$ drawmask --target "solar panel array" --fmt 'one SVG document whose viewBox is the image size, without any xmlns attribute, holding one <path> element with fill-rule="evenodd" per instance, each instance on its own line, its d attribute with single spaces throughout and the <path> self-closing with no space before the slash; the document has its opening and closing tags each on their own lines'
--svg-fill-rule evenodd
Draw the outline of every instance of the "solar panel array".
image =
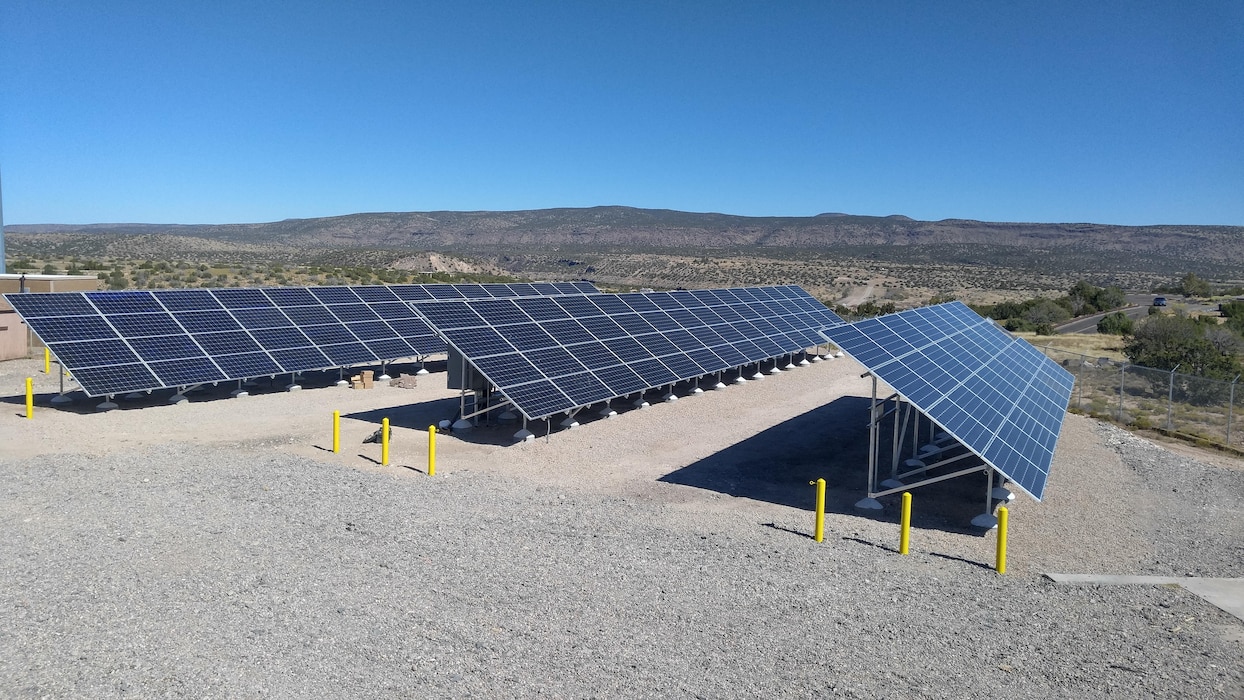
<svg viewBox="0 0 1244 700">
<path fill-rule="evenodd" d="M 473 300 L 418 307 L 421 314 L 504 396 L 530 420 L 792 353 L 824 343 L 819 331 L 844 322 L 796 285 L 787 286 L 503 300 Z"/>
<path fill-rule="evenodd" d="M 15 309 L 89 395 L 97 396 L 380 362 L 444 352 L 446 344 L 415 312 L 412 306 L 466 299 L 499 299 L 557 295 L 600 294 L 590 282 L 567 283 L 353 286 L 153 290 L 4 295 Z"/>
<path fill-rule="evenodd" d="M 1042 496 L 1075 377 L 1025 341 L 1011 336 L 958 301 L 860 321 L 827 330 L 829 338 L 957 440 L 1038 501 Z"/>
</svg>

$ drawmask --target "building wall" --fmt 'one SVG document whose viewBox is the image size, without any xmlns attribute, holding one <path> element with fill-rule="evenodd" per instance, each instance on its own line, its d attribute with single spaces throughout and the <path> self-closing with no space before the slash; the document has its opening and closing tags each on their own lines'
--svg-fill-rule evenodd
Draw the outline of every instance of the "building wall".
<svg viewBox="0 0 1244 700">
<path fill-rule="evenodd" d="M 0 295 L 0 361 L 29 357 L 31 353 L 31 348 L 42 348 L 43 344 L 31 333 L 26 325 L 8 303 Z M 26 287 L 32 293 L 80 291 L 93 291 L 101 288 L 102 282 L 95 276 L 39 275 L 27 274 L 25 278 Z M 0 274 L 0 294 L 9 293 L 16 293 L 20 291 L 21 275 L 13 274 Z"/>
</svg>

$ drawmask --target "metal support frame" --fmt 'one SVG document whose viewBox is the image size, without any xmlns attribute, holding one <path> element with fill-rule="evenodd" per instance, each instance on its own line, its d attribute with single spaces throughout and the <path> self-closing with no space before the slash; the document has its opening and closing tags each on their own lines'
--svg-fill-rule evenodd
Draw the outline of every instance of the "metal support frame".
<svg viewBox="0 0 1244 700">
<path fill-rule="evenodd" d="M 1169 376 L 1168 395 L 1168 404 L 1167 427 L 1168 431 L 1172 429 L 1173 403 L 1173 382 L 1176 370 L 1181 366 L 1181 363 L 1175 366 L 1170 372 Z"/>
<path fill-rule="evenodd" d="M 1233 380 L 1230 387 L 1230 393 L 1226 432 L 1226 443 L 1229 448 L 1231 442 L 1231 437 L 1233 416 L 1233 412 L 1235 392 L 1236 385 L 1242 375 L 1237 375 Z M 63 387 L 63 378 L 62 385 Z"/>
</svg>

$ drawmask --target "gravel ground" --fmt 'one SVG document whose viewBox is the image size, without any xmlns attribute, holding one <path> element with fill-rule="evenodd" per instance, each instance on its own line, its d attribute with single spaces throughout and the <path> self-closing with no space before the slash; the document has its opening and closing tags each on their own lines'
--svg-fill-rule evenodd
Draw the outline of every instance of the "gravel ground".
<svg viewBox="0 0 1244 700">
<path fill-rule="evenodd" d="M 445 390 L 443 372 L 421 377 L 416 388 L 314 389 L 163 405 L 159 395 L 110 412 L 40 409 L 34 420 L 21 420 L 21 380 L 31 375 L 44 393 L 56 384 L 29 361 L 0 363 L 0 386 L 15 387 L 0 423 L 0 696 L 9 697 L 528 697 L 1034 697 L 1243 697 L 1241 622 L 1177 587 L 1062 587 L 1047 583 L 1040 572 L 1244 576 L 1244 464 L 1190 458 L 1081 416 L 1068 416 L 1045 502 L 1014 501 L 1008 574 L 991 571 L 994 540 L 964 527 L 984 486 L 969 479 L 915 491 L 911 556 L 898 556 L 895 504 L 871 518 L 850 508 L 864 486 L 862 398 L 869 390 L 856 365 L 842 359 L 639 410 L 511 447 L 512 426 L 439 436 L 437 477 L 426 477 L 423 427 L 454 412 L 456 393 Z M 811 478 L 830 480 L 826 542 L 810 540 Z M 383 415 L 395 424 L 393 467 L 379 467 L 376 446 L 359 444 Z M 343 451 L 329 452 L 328 413 L 343 413 Z"/>
</svg>

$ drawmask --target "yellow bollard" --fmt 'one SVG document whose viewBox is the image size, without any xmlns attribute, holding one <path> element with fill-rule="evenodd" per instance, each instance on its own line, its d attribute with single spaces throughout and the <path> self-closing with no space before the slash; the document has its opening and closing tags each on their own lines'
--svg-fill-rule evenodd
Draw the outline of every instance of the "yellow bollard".
<svg viewBox="0 0 1244 700">
<path fill-rule="evenodd" d="M 909 553 L 910 514 L 912 497 L 910 492 L 904 492 L 902 496 L 901 525 L 899 551 L 900 555 L 905 555 Z"/>
<path fill-rule="evenodd" d="M 428 428 L 429 437 L 428 448 L 428 470 L 427 472 L 429 476 L 435 476 L 435 438 L 437 430 L 435 425 L 430 425 Z"/>
<path fill-rule="evenodd" d="M 33 400 L 34 396 L 33 391 L 33 379 L 28 377 L 25 384 L 26 394 L 26 419 L 33 419 Z"/>
<path fill-rule="evenodd" d="M 1003 506 L 998 508 L 998 523 L 997 540 L 996 569 L 999 574 L 1005 574 L 1006 570 L 1007 533 L 1008 519 L 1008 509 Z"/>
<path fill-rule="evenodd" d="M 387 417 L 382 420 L 381 453 L 381 462 L 382 466 L 388 466 L 389 462 L 389 420 Z"/>
<path fill-rule="evenodd" d="M 50 374 L 50 360 L 51 356 L 49 348 L 45 347 L 44 358 L 44 374 Z"/>
<path fill-rule="evenodd" d="M 820 478 L 813 482 L 808 483 L 816 486 L 816 499 L 815 522 L 814 534 L 813 539 L 818 543 L 823 541 L 824 529 L 825 495 L 826 483 L 824 479 Z"/>
<path fill-rule="evenodd" d="M 332 449 L 333 453 L 339 453 L 340 449 L 340 411 L 334 410 L 332 416 Z"/>
</svg>

